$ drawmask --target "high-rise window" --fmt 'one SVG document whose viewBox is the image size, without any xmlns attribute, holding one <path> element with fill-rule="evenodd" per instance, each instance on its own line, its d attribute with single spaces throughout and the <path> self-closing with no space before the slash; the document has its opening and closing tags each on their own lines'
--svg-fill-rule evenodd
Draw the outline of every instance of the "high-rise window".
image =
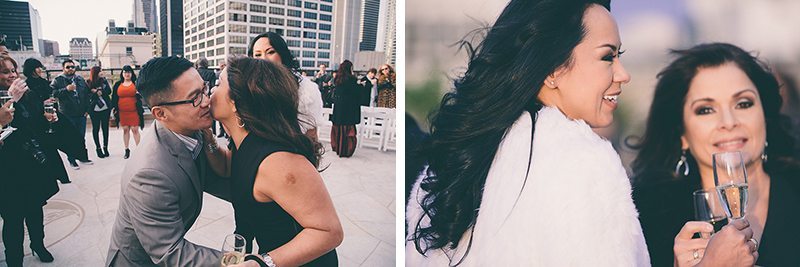
<svg viewBox="0 0 800 267">
<path fill-rule="evenodd" d="M 317 7 L 317 4 L 315 3 L 310 2 L 306 1 L 304 7 L 305 5 L 305 8 L 311 9 L 315 9 L 316 11 Z"/>
<path fill-rule="evenodd" d="M 245 33 L 247 33 L 247 27 L 246 25 L 230 24 L 228 28 L 229 28 L 228 32 Z"/>
<path fill-rule="evenodd" d="M 125 48 L 126 50 L 126 56 L 131 56 L 133 55 L 133 51 L 132 47 L 127 47 Z"/>
<path fill-rule="evenodd" d="M 267 7 L 263 5 L 250 4 L 250 10 L 251 12 L 262 13 L 266 13 L 267 11 Z"/>
<path fill-rule="evenodd" d="M 328 52 L 318 52 L 318 57 L 320 58 L 329 59 L 330 57 L 330 53 Z"/>
<path fill-rule="evenodd" d="M 314 32 L 304 31 L 303 33 L 303 37 L 305 38 L 316 39 L 316 33 Z"/>
<path fill-rule="evenodd" d="M 331 34 L 324 33 L 320 33 L 319 35 L 319 39 L 324 40 L 331 40 Z"/>
<path fill-rule="evenodd" d="M 320 42 L 318 46 L 319 49 L 330 49 L 330 43 Z"/>
<path fill-rule="evenodd" d="M 292 37 L 299 37 L 301 36 L 301 32 L 297 30 L 287 30 L 287 36 Z"/>
<path fill-rule="evenodd" d="M 235 2 L 231 1 L 229 6 L 231 10 L 247 11 L 247 4 L 238 2 Z"/>
<path fill-rule="evenodd" d="M 303 51 L 302 53 L 303 57 L 310 58 L 312 58 L 316 56 L 316 53 L 313 51 Z"/>
<path fill-rule="evenodd" d="M 283 15 L 285 14 L 285 10 L 282 8 L 274 7 L 270 7 L 269 9 L 269 13 L 275 15 Z"/>
<path fill-rule="evenodd" d="M 309 29 L 315 29 L 317 28 L 317 24 L 313 22 L 304 22 L 304 28 Z"/>
<path fill-rule="evenodd" d="M 233 13 L 229 13 L 229 20 L 232 21 L 246 22 L 247 20 L 247 15 L 243 14 Z"/>
<path fill-rule="evenodd" d="M 300 45 L 301 41 L 297 40 L 287 40 L 287 46 L 292 47 L 300 47 Z"/>
<path fill-rule="evenodd" d="M 310 41 L 304 41 L 303 43 L 303 47 L 306 48 L 316 48 L 316 42 Z"/>
<path fill-rule="evenodd" d="M 297 28 L 301 27 L 301 22 L 297 20 L 293 20 L 289 19 L 287 21 L 287 26 L 297 27 Z"/>
<path fill-rule="evenodd" d="M 298 10 L 288 9 L 287 11 L 287 15 L 293 17 L 298 17 L 298 18 L 302 16 L 302 12 Z"/>
<path fill-rule="evenodd" d="M 324 14 L 320 14 L 319 17 L 320 20 L 325 21 L 331 22 L 332 20 L 332 16 L 330 15 Z"/>
<path fill-rule="evenodd" d="M 319 29 L 322 30 L 331 31 L 331 26 L 330 24 L 326 24 L 320 23 L 319 25 Z"/>
<path fill-rule="evenodd" d="M 295 7 L 302 7 L 302 1 L 300 0 L 288 0 L 288 1 L 287 5 Z"/>
<path fill-rule="evenodd" d="M 266 27 L 256 26 L 250 26 L 250 33 L 253 34 L 259 34 L 263 33 L 267 31 L 267 29 Z"/>
<path fill-rule="evenodd" d="M 332 6 L 330 5 L 321 4 L 320 6 L 320 10 L 330 12 L 332 12 Z"/>
<path fill-rule="evenodd" d="M 267 18 L 264 16 L 260 16 L 252 15 L 250 19 L 250 22 L 254 23 L 258 23 L 265 24 Z"/>
<path fill-rule="evenodd" d="M 269 17 L 269 24 L 272 25 L 277 25 L 281 26 L 284 25 L 284 19 L 271 17 L 270 19 Z"/>
</svg>

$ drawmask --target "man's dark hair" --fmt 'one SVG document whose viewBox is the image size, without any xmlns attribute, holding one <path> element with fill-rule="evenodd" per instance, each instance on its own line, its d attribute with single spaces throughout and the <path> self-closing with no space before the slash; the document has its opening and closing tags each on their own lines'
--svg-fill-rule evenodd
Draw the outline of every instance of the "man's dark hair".
<svg viewBox="0 0 800 267">
<path fill-rule="evenodd" d="M 62 69 L 67 63 L 71 63 L 75 64 L 75 62 L 71 59 L 67 59 L 63 61 L 62 64 Z"/>
<path fill-rule="evenodd" d="M 209 66 L 208 60 L 205 58 L 199 58 L 197 62 L 197 67 L 200 68 L 208 68 Z"/>
<path fill-rule="evenodd" d="M 375 68 L 370 68 L 368 71 L 368 73 L 372 73 L 377 74 L 377 69 Z"/>
<path fill-rule="evenodd" d="M 171 83 L 187 70 L 193 68 L 193 63 L 183 57 L 171 56 L 169 57 L 159 57 L 151 59 L 143 66 L 139 73 L 139 76 L 136 82 L 136 87 L 151 107 L 168 100 L 171 95 L 169 92 L 172 88 Z"/>
</svg>

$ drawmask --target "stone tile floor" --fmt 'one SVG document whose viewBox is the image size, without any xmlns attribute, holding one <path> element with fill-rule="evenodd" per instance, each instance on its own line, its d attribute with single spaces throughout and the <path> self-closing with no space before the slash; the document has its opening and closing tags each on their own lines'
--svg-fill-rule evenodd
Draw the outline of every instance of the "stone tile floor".
<svg viewBox="0 0 800 267">
<path fill-rule="evenodd" d="M 24 259 L 24 266 L 102 266 L 105 260 L 120 193 L 120 176 L 126 161 L 123 157 L 122 133 L 120 129 L 112 128 L 110 134 L 110 158 L 100 159 L 96 157 L 90 129 L 87 130 L 86 141 L 94 165 L 82 165 L 79 170 L 67 169 L 73 183 L 60 186 L 60 192 L 53 197 L 44 208 L 45 216 L 45 244 L 56 260 L 52 263 L 42 263 L 29 252 L 27 236 L 25 242 L 26 255 Z M 322 174 L 339 216 L 345 232 L 344 241 L 337 249 L 341 266 L 395 266 L 395 198 L 395 151 L 382 152 L 372 148 L 358 148 L 352 158 L 338 158 L 326 142 L 326 152 L 321 166 L 330 165 Z M 205 193 L 203 210 L 186 238 L 192 242 L 214 248 L 221 247 L 224 236 L 233 232 L 234 226 L 233 212 L 231 204 Z M 0 266 L 6 266 L 3 243 L 0 241 Z M 131 145 L 132 153 L 136 153 L 135 145 Z M 220 143 L 227 142 L 219 138 Z"/>
</svg>

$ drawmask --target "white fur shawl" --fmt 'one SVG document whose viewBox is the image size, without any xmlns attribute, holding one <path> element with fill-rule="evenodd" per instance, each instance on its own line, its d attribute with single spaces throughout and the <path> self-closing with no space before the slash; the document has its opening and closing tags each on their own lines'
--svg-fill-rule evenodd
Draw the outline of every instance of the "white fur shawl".
<svg viewBox="0 0 800 267">
<path fill-rule="evenodd" d="M 530 174 L 523 189 L 531 145 L 530 138 L 532 119 L 526 111 L 513 125 L 503 139 L 490 169 L 485 185 L 478 218 L 475 226 L 472 247 L 461 266 L 650 266 L 649 257 L 636 210 L 631 197 L 631 185 L 618 155 L 609 142 L 596 135 L 585 122 L 570 120 L 555 108 L 545 107 L 539 111 L 534 139 Z M 450 262 L 447 254 L 454 255 L 452 263 L 458 262 L 468 245 L 470 233 L 469 229 L 460 242 L 457 251 L 430 250 L 423 256 L 417 252 L 412 241 L 406 241 L 406 266 L 447 266 Z M 418 188 L 422 179 L 418 179 L 412 190 L 406 217 L 411 235 L 422 213 L 419 203 L 426 193 Z M 425 217 L 420 224 L 427 225 L 430 221 Z"/>
</svg>

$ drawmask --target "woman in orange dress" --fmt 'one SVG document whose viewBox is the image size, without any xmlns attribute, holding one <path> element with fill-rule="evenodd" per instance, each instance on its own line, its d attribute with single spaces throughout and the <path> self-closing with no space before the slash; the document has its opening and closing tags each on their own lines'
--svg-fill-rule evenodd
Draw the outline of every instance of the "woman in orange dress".
<svg viewBox="0 0 800 267">
<path fill-rule="evenodd" d="M 124 158 L 126 159 L 130 157 L 129 141 L 131 132 L 132 132 L 136 144 L 138 145 L 140 140 L 139 128 L 143 128 L 144 124 L 142 98 L 135 86 L 136 76 L 130 66 L 126 65 L 123 69 L 120 80 L 113 85 L 112 101 L 114 118 L 117 118 L 118 126 L 122 126 L 123 130 L 123 140 L 125 148 L 125 153 Z"/>
</svg>

